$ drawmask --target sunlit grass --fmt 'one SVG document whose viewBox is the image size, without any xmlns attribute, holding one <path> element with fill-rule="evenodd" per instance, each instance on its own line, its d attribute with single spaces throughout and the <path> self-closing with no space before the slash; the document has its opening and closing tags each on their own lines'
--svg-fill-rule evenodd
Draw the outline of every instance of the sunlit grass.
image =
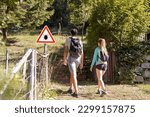
<svg viewBox="0 0 150 117">
<path fill-rule="evenodd" d="M 141 84 L 137 86 L 145 92 L 149 94 L 150 94 L 150 85 L 149 84 L 145 85 L 147 84 Z"/>
</svg>

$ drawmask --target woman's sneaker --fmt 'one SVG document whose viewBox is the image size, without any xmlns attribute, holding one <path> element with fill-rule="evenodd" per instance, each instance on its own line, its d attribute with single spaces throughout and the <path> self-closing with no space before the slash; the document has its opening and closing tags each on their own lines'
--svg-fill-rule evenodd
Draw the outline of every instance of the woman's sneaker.
<svg viewBox="0 0 150 117">
<path fill-rule="evenodd" d="M 75 92 L 71 95 L 74 97 L 78 98 L 79 96 L 79 94 L 76 94 Z"/>
<path fill-rule="evenodd" d="M 106 90 L 102 90 L 103 94 L 107 95 L 108 93 L 107 94 Z"/>
<path fill-rule="evenodd" d="M 99 90 L 99 96 L 102 97 L 103 97 L 103 91 L 101 90 Z"/>
</svg>

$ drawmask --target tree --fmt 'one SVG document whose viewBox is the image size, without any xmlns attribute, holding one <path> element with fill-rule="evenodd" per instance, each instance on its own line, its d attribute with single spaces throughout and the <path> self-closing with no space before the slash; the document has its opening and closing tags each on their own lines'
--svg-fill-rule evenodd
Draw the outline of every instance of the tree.
<svg viewBox="0 0 150 117">
<path fill-rule="evenodd" d="M 73 0 L 69 2 L 70 18 L 70 23 L 75 24 L 77 26 L 82 26 L 82 35 L 83 35 L 85 27 L 86 22 L 87 23 L 90 16 L 91 11 L 92 7 L 92 2 L 93 4 L 92 0 Z"/>
<path fill-rule="evenodd" d="M 93 5 L 91 15 L 89 20 L 90 24 L 90 25 L 88 29 L 88 38 L 87 36 L 88 46 L 89 50 L 88 51 L 90 55 L 93 54 L 93 50 L 97 45 L 97 41 L 99 37 L 105 38 L 108 44 L 109 49 L 115 52 L 118 59 L 117 64 L 117 71 L 119 78 L 130 79 L 133 75 L 133 71 L 135 67 L 135 66 L 139 64 L 139 62 L 141 62 L 140 56 L 142 56 L 143 59 L 145 52 L 147 48 L 143 49 L 145 50 L 137 49 L 138 42 L 139 44 L 139 40 L 140 35 L 146 32 L 148 28 L 150 16 L 149 18 L 149 12 L 147 12 L 147 9 L 145 5 L 145 1 L 143 0 L 95 0 L 95 2 L 93 2 Z M 139 53 L 142 51 L 143 55 L 136 56 L 132 53 L 136 52 Z M 134 61 L 137 64 L 133 64 Z M 139 45 L 142 44 L 141 42 Z"/>
<path fill-rule="evenodd" d="M 60 23 L 62 26 L 68 26 L 69 20 L 68 22 L 69 17 L 68 19 L 69 14 L 68 5 L 68 0 L 54 0 L 53 5 L 52 5 L 54 8 L 54 13 L 50 21 L 48 22 L 50 23 L 54 26 L 58 26 L 58 28 Z"/>
<path fill-rule="evenodd" d="M 0 21 L 0 27 L 2 30 L 3 37 L 3 41 L 6 41 L 7 39 L 7 29 L 15 25 L 17 27 L 35 27 L 40 25 L 44 23 L 43 22 L 51 16 L 53 12 L 51 6 L 53 0 L 2 0 L 4 1 L 0 1 L 0 14 L 1 12 Z"/>
</svg>

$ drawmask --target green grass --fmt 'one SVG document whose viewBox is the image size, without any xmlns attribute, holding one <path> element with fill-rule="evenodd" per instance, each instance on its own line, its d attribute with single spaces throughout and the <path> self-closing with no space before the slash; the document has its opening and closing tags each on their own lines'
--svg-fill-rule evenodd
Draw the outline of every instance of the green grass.
<svg viewBox="0 0 150 117">
<path fill-rule="evenodd" d="M 27 83 L 23 83 L 26 82 L 22 80 L 21 75 L 15 75 L 8 85 L 6 89 L 2 95 L 1 94 L 1 99 L 9 100 L 18 99 L 25 99 L 25 97 L 21 97 L 26 93 L 27 93 Z M 9 79 L 10 79 L 8 75 L 8 77 L 4 76 L 3 75 L 3 79 L 0 80 L 0 91 L 2 91 L 4 86 L 5 85 L 7 84 Z M 19 94 L 18 92 L 19 92 L 20 92 Z M 17 96 L 17 92 L 18 94 Z"/>
<path fill-rule="evenodd" d="M 36 41 L 38 38 L 39 34 L 29 35 L 31 34 L 25 33 L 19 33 L 21 34 L 13 35 L 8 36 L 8 43 L 5 45 L 2 41 L 1 43 L 2 36 L 0 36 L 0 72 L 0 91 L 1 91 L 4 85 L 9 78 L 10 76 L 8 75 L 6 78 L 4 71 L 5 65 L 5 58 L 6 48 L 8 49 L 9 55 L 9 73 L 11 75 L 12 69 L 15 65 L 20 60 L 24 53 L 24 51 L 27 47 L 28 50 L 30 48 L 35 49 L 39 52 L 37 53 L 43 53 L 44 51 L 44 44 L 40 44 L 36 43 Z M 20 87 L 22 84 L 21 78 L 14 78 L 9 85 L 7 89 L 4 94 L 3 94 L 1 98 L 4 99 L 13 99 L 14 96 L 15 98 L 15 94 L 19 91 Z M 50 53 L 59 51 L 59 49 L 63 47 L 65 40 L 66 37 L 60 36 L 54 36 L 55 42 L 54 44 L 48 44 L 48 52 Z M 55 91 L 49 91 L 45 89 L 43 89 L 44 91 L 42 95 L 44 95 L 45 99 L 47 96 L 48 98 L 53 97 L 55 97 L 56 94 Z M 21 93 L 21 94 L 16 97 L 16 99 L 23 99 L 21 98 L 20 98 L 22 94 L 25 94 L 26 85 L 25 87 Z M 20 74 L 19 76 L 21 77 Z"/>
<path fill-rule="evenodd" d="M 23 34 L 18 35 L 8 36 L 8 41 L 11 43 L 9 43 L 5 46 L 4 44 L 0 44 L 0 69 L 3 68 L 4 68 L 5 62 L 5 58 L 6 48 L 8 49 L 9 55 L 9 68 L 11 68 L 15 65 L 12 63 L 16 63 L 20 57 L 22 57 L 24 53 L 24 51 L 27 47 L 28 50 L 29 48 L 36 49 L 39 53 L 43 53 L 44 51 L 44 44 L 40 44 L 36 43 L 36 41 L 38 38 L 39 34 L 35 35 Z M 55 42 L 54 44 L 48 44 L 48 49 L 49 53 L 53 52 L 57 52 L 60 48 L 61 46 L 62 48 L 65 40 L 65 37 L 59 36 L 54 36 Z M 0 41 L 2 37 L 3 36 L 0 36 Z"/>
<path fill-rule="evenodd" d="M 141 84 L 137 86 L 145 92 L 145 93 L 150 94 L 150 85 L 146 84 L 148 85 L 142 84 Z"/>
</svg>

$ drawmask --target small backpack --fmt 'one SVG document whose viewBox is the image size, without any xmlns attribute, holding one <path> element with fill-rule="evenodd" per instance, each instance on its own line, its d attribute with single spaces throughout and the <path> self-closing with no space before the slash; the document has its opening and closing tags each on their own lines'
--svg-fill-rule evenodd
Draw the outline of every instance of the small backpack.
<svg viewBox="0 0 150 117">
<path fill-rule="evenodd" d="M 100 52 L 100 57 L 101 61 L 105 62 L 108 61 L 109 57 L 110 56 L 108 56 L 104 53 L 101 51 Z"/>
<path fill-rule="evenodd" d="M 78 38 L 74 39 L 71 37 L 70 40 L 71 38 L 70 45 L 70 49 L 69 53 L 70 51 L 70 56 L 74 58 L 78 58 L 81 54 L 82 52 L 82 48 L 80 42 L 80 40 Z"/>
</svg>

